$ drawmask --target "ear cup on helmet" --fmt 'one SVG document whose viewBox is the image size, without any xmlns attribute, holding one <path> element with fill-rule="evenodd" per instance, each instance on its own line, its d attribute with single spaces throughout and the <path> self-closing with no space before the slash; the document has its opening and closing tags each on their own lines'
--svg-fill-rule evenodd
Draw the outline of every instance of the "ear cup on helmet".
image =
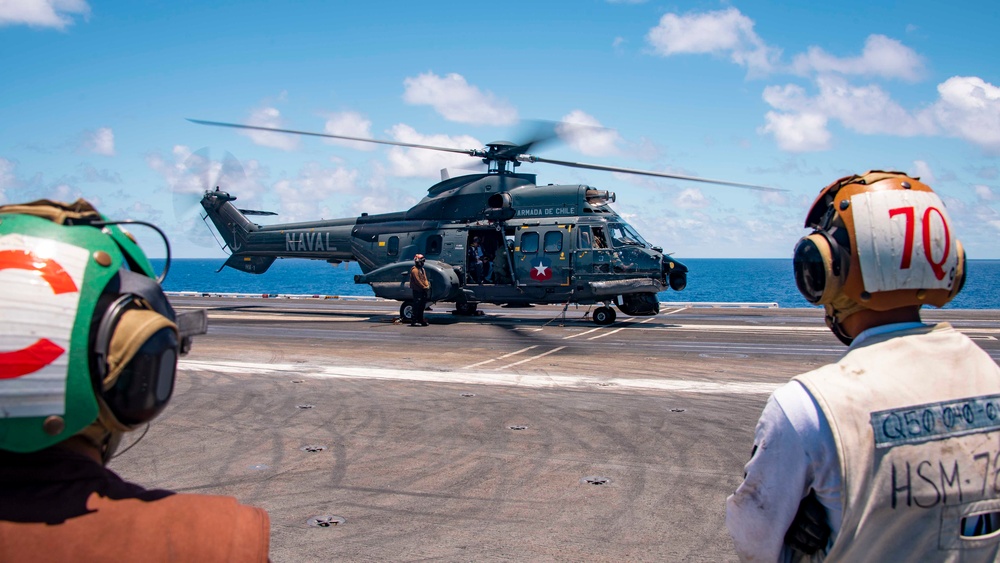
<svg viewBox="0 0 1000 563">
<path fill-rule="evenodd" d="M 822 231 L 816 231 L 800 240 L 794 249 L 793 262 L 796 284 L 800 292 L 811 304 L 828 304 L 839 294 L 846 273 L 844 261 L 838 243 Z"/>
<path fill-rule="evenodd" d="M 115 336 L 112 341 L 111 364 L 113 369 L 103 391 L 103 399 L 113 414 L 121 423 L 132 426 L 149 422 L 161 412 L 171 397 L 175 380 L 178 343 L 177 331 L 167 320 L 153 311 L 131 310 L 126 312 L 119 326 L 129 333 Z M 131 334 L 131 325 L 141 324 L 141 330 Z M 129 318 L 140 314 L 143 318 Z"/>
<path fill-rule="evenodd" d="M 126 427 L 150 422 L 164 408 L 172 393 L 179 345 L 177 327 L 170 319 L 151 308 L 142 297 L 132 294 L 117 297 L 106 310 L 100 322 L 94 342 L 95 370 L 95 389 L 116 420 Z"/>
</svg>

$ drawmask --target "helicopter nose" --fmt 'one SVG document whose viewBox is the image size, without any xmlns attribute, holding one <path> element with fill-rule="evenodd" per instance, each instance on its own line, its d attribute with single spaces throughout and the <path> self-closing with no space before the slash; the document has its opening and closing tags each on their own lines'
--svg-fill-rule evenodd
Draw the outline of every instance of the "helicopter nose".
<svg viewBox="0 0 1000 563">
<path fill-rule="evenodd" d="M 662 260 L 662 266 L 663 272 L 671 288 L 676 291 L 681 291 L 686 287 L 687 281 L 687 276 L 688 268 L 683 264 L 669 256 L 664 256 Z"/>
<path fill-rule="evenodd" d="M 669 284 L 671 288 L 676 291 L 682 291 L 686 286 L 687 281 L 686 278 L 687 277 L 685 272 L 671 272 L 669 276 Z"/>
</svg>

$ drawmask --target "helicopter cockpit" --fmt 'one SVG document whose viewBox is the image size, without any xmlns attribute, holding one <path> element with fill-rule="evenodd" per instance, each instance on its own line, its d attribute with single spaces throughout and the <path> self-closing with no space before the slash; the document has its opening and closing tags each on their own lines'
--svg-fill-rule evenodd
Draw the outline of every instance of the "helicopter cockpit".
<svg viewBox="0 0 1000 563">
<path fill-rule="evenodd" d="M 633 227 L 626 223 L 622 222 L 620 223 L 609 223 L 608 228 L 609 234 L 612 242 L 612 246 L 616 248 L 627 246 L 640 246 L 648 249 L 650 246 Z"/>
</svg>

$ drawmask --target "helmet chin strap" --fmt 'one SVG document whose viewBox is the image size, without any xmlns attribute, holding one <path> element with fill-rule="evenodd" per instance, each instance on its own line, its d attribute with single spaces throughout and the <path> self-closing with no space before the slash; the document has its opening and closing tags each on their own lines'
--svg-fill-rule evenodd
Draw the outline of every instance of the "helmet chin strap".
<svg viewBox="0 0 1000 563">
<path fill-rule="evenodd" d="M 853 301 L 842 293 L 841 293 L 833 299 L 831 303 L 824 305 L 826 324 L 837 338 L 846 346 L 850 346 L 854 338 L 846 333 L 842 325 L 843 320 L 852 315 L 868 308 Z"/>
<path fill-rule="evenodd" d="M 831 310 L 828 306 L 827 311 L 828 311 L 825 317 L 826 324 L 831 331 L 844 345 L 849 346 L 853 343 L 854 338 L 847 335 L 837 318 L 835 313 L 831 314 Z"/>
<path fill-rule="evenodd" d="M 75 435 L 85 440 L 99 452 L 103 464 L 106 465 L 114 455 L 120 444 L 123 434 L 131 429 L 117 421 L 103 400 L 98 397 L 99 414 L 96 420 Z"/>
<path fill-rule="evenodd" d="M 113 456 L 119 445 L 123 432 L 110 429 L 106 426 L 98 419 L 75 435 L 84 440 L 99 453 L 102 464 L 106 465 Z"/>
</svg>

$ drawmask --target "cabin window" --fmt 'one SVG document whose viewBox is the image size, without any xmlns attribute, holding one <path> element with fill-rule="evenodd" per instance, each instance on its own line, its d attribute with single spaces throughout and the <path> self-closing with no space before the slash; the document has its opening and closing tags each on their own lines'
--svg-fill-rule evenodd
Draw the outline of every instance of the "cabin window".
<svg viewBox="0 0 1000 563">
<path fill-rule="evenodd" d="M 537 253 L 539 245 L 539 238 L 538 233 L 529 232 L 527 233 L 522 233 L 521 240 L 520 251 L 523 253 Z"/>
<path fill-rule="evenodd" d="M 432 235 L 427 238 L 425 254 L 430 255 L 439 255 L 442 250 L 442 235 Z"/>
<path fill-rule="evenodd" d="M 603 227 L 593 227 L 593 247 L 596 249 L 604 249 L 609 248 L 607 240 L 605 236 Z"/>
<path fill-rule="evenodd" d="M 579 227 L 578 231 L 579 235 L 579 250 L 589 250 L 593 248 L 591 232 L 589 227 Z"/>
<path fill-rule="evenodd" d="M 387 242 L 387 254 L 390 256 L 394 256 L 398 255 L 399 249 L 399 236 L 390 236 Z"/>
<path fill-rule="evenodd" d="M 545 233 L 544 242 L 544 252 L 551 253 L 559 252 L 562 250 L 563 238 L 563 233 L 560 231 L 550 231 Z"/>
</svg>

